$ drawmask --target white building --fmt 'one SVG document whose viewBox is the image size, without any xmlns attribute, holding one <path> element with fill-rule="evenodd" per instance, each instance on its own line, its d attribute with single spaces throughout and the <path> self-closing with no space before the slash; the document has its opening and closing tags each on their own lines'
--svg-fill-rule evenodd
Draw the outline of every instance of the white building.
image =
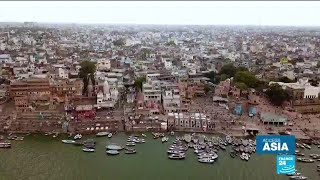
<svg viewBox="0 0 320 180">
<path fill-rule="evenodd" d="M 119 97 L 119 93 L 116 87 L 110 87 L 110 86 L 107 80 L 105 80 L 103 86 L 103 92 L 101 91 L 97 93 L 97 107 L 103 107 L 110 108 L 115 106 L 116 102 L 117 102 Z"/>
<path fill-rule="evenodd" d="M 12 59 L 11 59 L 10 55 L 6 54 L 1 54 L 0 57 L 0 63 L 13 63 Z"/>
<path fill-rule="evenodd" d="M 59 77 L 64 79 L 68 79 L 69 77 L 68 73 L 65 69 L 59 68 L 58 71 Z"/>
<path fill-rule="evenodd" d="M 111 63 L 109 59 L 108 59 L 102 58 L 104 59 L 98 59 L 97 62 L 97 69 L 100 70 L 109 70 L 111 67 Z"/>
<path fill-rule="evenodd" d="M 299 81 L 294 83 L 290 83 L 276 82 L 269 82 L 269 85 L 274 84 L 279 84 L 284 89 L 290 88 L 291 89 L 302 89 L 304 90 L 304 94 L 303 97 L 309 99 L 318 98 L 320 91 L 320 87 L 316 86 L 312 86 L 308 81 L 308 78 L 302 78 L 304 79 L 299 79 Z"/>
<path fill-rule="evenodd" d="M 163 102 L 163 106 L 164 110 L 166 113 L 175 112 L 180 109 L 181 100 L 180 98 L 180 94 L 178 89 L 173 89 L 175 90 L 168 90 L 163 92 L 162 96 Z"/>
<path fill-rule="evenodd" d="M 164 63 L 164 65 L 167 70 L 171 70 L 172 68 L 172 61 L 168 60 L 167 59 Z"/>
</svg>

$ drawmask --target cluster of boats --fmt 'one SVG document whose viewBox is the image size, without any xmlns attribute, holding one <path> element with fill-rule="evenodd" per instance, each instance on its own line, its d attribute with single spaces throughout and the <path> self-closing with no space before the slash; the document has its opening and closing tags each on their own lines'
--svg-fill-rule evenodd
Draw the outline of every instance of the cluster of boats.
<svg viewBox="0 0 320 180">
<path fill-rule="evenodd" d="M 114 135 L 110 132 L 100 132 L 96 134 L 97 137 L 101 137 L 108 136 L 106 137 L 110 138 Z"/>
<path fill-rule="evenodd" d="M 161 138 L 162 143 L 168 142 L 169 138 L 164 135 L 166 134 L 157 132 L 156 133 L 152 132 L 153 138 L 156 139 Z"/>
<path fill-rule="evenodd" d="M 292 174 L 287 174 L 288 177 L 289 175 L 289 179 L 292 180 L 304 180 L 308 179 L 308 178 L 304 176 L 300 173 L 298 172 L 296 172 Z"/>
<path fill-rule="evenodd" d="M 175 140 L 173 144 L 169 146 L 167 153 L 168 153 L 168 158 L 171 159 L 178 160 L 185 159 L 186 157 L 186 152 L 188 149 L 188 147 L 185 142 L 184 142 L 180 140 Z"/>
<path fill-rule="evenodd" d="M 256 151 L 256 142 L 252 140 L 240 139 L 233 138 L 227 135 L 226 138 L 217 137 L 207 138 L 206 136 L 193 134 L 191 135 L 187 134 L 182 137 L 176 137 L 176 139 L 170 147 L 167 151 L 169 159 L 185 159 L 186 155 L 186 151 L 189 149 L 193 149 L 194 153 L 197 154 L 198 160 L 201 163 L 213 163 L 217 160 L 218 156 L 217 152 L 220 150 L 226 150 L 227 145 L 231 145 L 232 147 L 230 154 L 231 157 L 234 158 L 239 155 L 242 160 L 248 161 L 251 156 L 249 155 Z"/>
<path fill-rule="evenodd" d="M 311 146 L 305 143 L 296 143 L 296 148 L 306 149 L 304 148 L 308 149 L 311 149 Z"/>
<path fill-rule="evenodd" d="M 24 139 L 24 137 L 23 136 L 19 136 L 11 134 L 9 134 L 6 139 L 5 136 L 1 135 L 0 138 L 0 140 L 4 140 L 5 139 L 10 140 L 23 141 Z"/>
<path fill-rule="evenodd" d="M 120 151 L 124 149 L 125 150 L 124 153 L 127 154 L 136 154 L 137 152 L 135 148 L 132 147 L 138 145 L 136 144 L 141 144 L 146 142 L 144 138 L 141 138 L 137 135 L 130 135 L 127 140 L 126 146 L 124 147 L 117 145 L 113 144 L 106 146 L 106 151 L 107 155 L 116 155 L 120 154 Z M 146 137 L 146 135 L 144 134 L 141 135 L 144 137 Z"/>
<path fill-rule="evenodd" d="M 139 138 L 139 137 L 135 135 L 132 135 L 128 137 L 127 141 L 126 146 L 136 146 L 134 145 L 144 143 L 146 142 L 145 139 L 141 138 Z"/>
<path fill-rule="evenodd" d="M 107 145 L 106 148 L 106 154 L 109 155 L 117 155 L 121 153 L 119 151 L 123 150 L 123 147 L 113 144 L 109 144 L 111 145 Z"/>
<path fill-rule="evenodd" d="M 309 154 L 310 158 L 305 157 L 301 157 L 297 158 L 298 163 L 299 162 L 308 163 L 314 163 L 316 161 L 320 161 L 320 154 Z M 309 141 L 309 144 L 303 143 L 296 143 L 296 147 L 302 149 L 308 149 L 308 150 L 312 149 L 312 146 L 310 145 L 318 145 L 318 148 L 320 148 L 320 141 L 318 140 L 314 140 L 310 143 Z M 292 176 L 290 176 L 290 178 L 293 177 L 292 179 L 307 179 L 307 177 L 303 176 L 299 173 Z M 296 156 L 305 156 L 305 154 L 301 152 L 299 151 L 301 150 L 296 150 L 295 153 Z M 317 166 L 317 171 L 320 172 L 320 164 L 318 165 Z M 320 174 L 319 175 L 320 177 Z"/>
<path fill-rule="evenodd" d="M 11 140 L 19 141 L 23 141 L 24 139 L 24 137 L 23 136 L 19 136 L 11 134 L 10 134 L 6 137 L 2 135 L 0 135 L 0 148 L 11 148 Z"/>
<path fill-rule="evenodd" d="M 51 136 L 51 134 L 53 138 L 54 138 L 58 137 L 59 133 L 57 132 L 49 132 L 45 133 L 45 136 Z"/>
<path fill-rule="evenodd" d="M 73 139 L 75 140 L 62 140 L 62 143 L 68 144 L 72 144 L 76 146 L 83 146 L 83 147 L 82 151 L 87 152 L 95 152 L 96 141 L 93 139 L 88 139 L 84 141 L 81 141 L 82 135 L 80 134 L 76 134 L 78 135 L 75 135 Z"/>
<path fill-rule="evenodd" d="M 11 142 L 10 142 L 4 141 L 6 142 L 0 142 L 0 148 L 11 148 Z"/>
</svg>

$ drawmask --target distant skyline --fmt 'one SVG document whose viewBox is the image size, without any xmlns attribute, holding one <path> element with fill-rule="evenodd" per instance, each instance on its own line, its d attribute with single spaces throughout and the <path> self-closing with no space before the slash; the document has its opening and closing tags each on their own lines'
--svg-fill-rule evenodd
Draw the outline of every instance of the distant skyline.
<svg viewBox="0 0 320 180">
<path fill-rule="evenodd" d="M 232 2 L 228 1 L 177 1 L 173 2 L 167 1 L 140 1 L 136 2 L 132 1 L 77 1 L 59 1 L 55 2 L 51 1 L 46 2 L 42 1 L 25 2 L 9 1 L 5 2 L 1 1 L 0 22 L 31 22 L 54 23 L 79 23 L 102 24 L 159 24 L 178 25 L 182 24 L 203 25 L 264 25 L 287 26 L 320 26 L 320 2 L 314 1 L 281 1 L 270 1 L 266 2 L 258 1 L 236 1 Z"/>
</svg>

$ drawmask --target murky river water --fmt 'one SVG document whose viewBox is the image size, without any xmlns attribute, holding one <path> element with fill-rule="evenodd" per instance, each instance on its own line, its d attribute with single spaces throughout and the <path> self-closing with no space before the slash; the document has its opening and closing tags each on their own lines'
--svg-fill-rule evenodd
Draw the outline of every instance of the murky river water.
<svg viewBox="0 0 320 180">
<path fill-rule="evenodd" d="M 213 164 L 199 164 L 193 152 L 189 151 L 185 160 L 178 161 L 168 160 L 166 151 L 169 144 L 162 144 L 160 139 L 156 140 L 146 137 L 147 143 L 136 145 L 137 154 L 129 155 L 122 153 L 117 156 L 107 156 L 105 152 L 105 147 L 107 143 L 114 143 L 125 144 L 127 136 L 123 134 L 119 134 L 109 139 L 105 137 L 96 138 L 98 144 L 95 153 L 86 153 L 81 151 L 82 147 L 64 144 L 60 142 L 62 138 L 53 139 L 49 137 L 37 135 L 31 135 L 26 137 L 24 141 L 13 141 L 11 149 L 0 149 L 0 179 L 3 180 L 214 180 L 288 180 L 289 178 L 285 175 L 276 175 L 275 156 L 271 155 L 253 155 L 249 162 L 240 161 L 239 157 L 232 159 L 228 153 L 220 151 L 218 161 Z M 320 179 L 319 172 L 316 171 L 316 164 L 320 164 L 319 160 L 318 162 L 310 164 L 305 164 L 297 163 L 297 169 L 312 180 Z M 320 153 L 320 149 L 314 148 L 306 153 Z"/>
</svg>

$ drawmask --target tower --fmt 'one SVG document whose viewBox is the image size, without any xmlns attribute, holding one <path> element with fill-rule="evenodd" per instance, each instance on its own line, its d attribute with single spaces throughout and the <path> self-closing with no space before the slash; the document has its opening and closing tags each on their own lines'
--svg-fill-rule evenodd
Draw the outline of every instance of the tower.
<svg viewBox="0 0 320 180">
<path fill-rule="evenodd" d="M 88 84 L 87 89 L 88 97 L 92 97 L 93 95 L 93 86 L 92 81 L 90 76 L 89 75 L 87 76 L 88 80 Z"/>
</svg>

